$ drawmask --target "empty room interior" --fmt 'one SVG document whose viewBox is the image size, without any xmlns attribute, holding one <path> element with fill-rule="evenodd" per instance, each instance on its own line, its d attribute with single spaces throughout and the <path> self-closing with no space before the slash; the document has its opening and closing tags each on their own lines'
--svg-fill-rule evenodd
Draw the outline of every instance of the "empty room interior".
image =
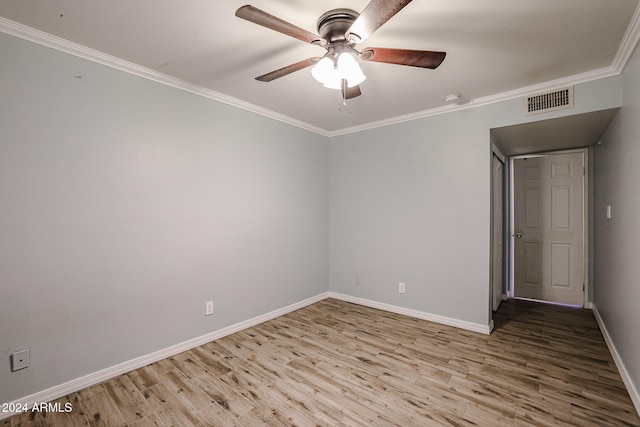
<svg viewBox="0 0 640 427">
<path fill-rule="evenodd" d="M 0 426 L 53 425 L 640 425 L 640 166 L 640 0 L 447 1 L 269 1 L 241 2 L 4 0 L 0 10 Z"/>
</svg>

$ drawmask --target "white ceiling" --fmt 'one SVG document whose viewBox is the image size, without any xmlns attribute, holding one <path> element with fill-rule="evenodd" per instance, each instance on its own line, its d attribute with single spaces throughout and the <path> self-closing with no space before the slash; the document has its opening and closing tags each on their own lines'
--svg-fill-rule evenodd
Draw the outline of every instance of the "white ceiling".
<svg viewBox="0 0 640 427">
<path fill-rule="evenodd" d="M 361 86 L 363 95 L 348 101 L 348 107 L 339 112 L 337 91 L 324 88 L 311 77 L 309 69 L 302 70 L 269 83 L 257 82 L 255 77 L 306 58 L 323 55 L 323 49 L 234 17 L 235 10 L 249 0 L 206 1 L 202 0 L 0 0 L 0 30 L 94 59 L 283 120 L 326 135 L 332 135 L 456 108 L 444 104 L 445 95 L 459 92 L 472 105 L 535 91 L 570 81 L 578 82 L 618 72 L 637 41 L 637 0 L 414 0 L 358 47 L 387 47 L 447 51 L 447 57 L 438 69 L 433 70 L 378 63 L 361 63 L 367 79 Z M 329 9 L 345 7 L 361 12 L 369 0 L 251 0 L 251 4 L 314 33 L 318 17 Z"/>
<path fill-rule="evenodd" d="M 619 108 L 609 109 L 544 120 L 490 129 L 495 142 L 506 155 L 519 155 L 585 147 L 600 143 L 600 139 L 619 110 Z"/>
</svg>

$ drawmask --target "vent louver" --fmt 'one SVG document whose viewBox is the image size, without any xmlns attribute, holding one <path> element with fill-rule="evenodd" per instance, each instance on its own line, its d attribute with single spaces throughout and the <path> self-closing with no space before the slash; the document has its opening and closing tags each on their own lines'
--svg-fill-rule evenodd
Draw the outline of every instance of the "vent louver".
<svg viewBox="0 0 640 427">
<path fill-rule="evenodd" d="M 530 96 L 525 99 L 525 115 L 529 115 L 536 114 L 569 108 L 572 108 L 574 104 L 573 99 L 573 87 L 567 88 L 551 92 Z"/>
</svg>

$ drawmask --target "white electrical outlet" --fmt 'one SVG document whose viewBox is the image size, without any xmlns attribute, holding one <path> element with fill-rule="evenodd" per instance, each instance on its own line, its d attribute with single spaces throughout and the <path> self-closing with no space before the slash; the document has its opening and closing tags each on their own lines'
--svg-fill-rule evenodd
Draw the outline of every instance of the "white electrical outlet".
<svg viewBox="0 0 640 427">
<path fill-rule="evenodd" d="M 206 316 L 214 314 L 213 301 L 207 301 L 205 307 L 205 314 Z"/>
<path fill-rule="evenodd" d="M 405 292 L 405 283 L 401 282 L 400 282 L 398 286 L 398 292 L 404 294 Z"/>
<path fill-rule="evenodd" d="M 13 353 L 10 355 L 11 365 L 11 371 L 13 372 L 29 367 L 29 350 L 25 349 Z"/>
</svg>

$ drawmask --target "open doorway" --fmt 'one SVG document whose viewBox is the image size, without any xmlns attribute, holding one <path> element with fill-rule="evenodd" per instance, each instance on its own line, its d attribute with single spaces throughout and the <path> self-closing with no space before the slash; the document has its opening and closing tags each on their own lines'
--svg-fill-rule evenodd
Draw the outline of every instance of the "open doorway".
<svg viewBox="0 0 640 427">
<path fill-rule="evenodd" d="M 551 153 L 564 150 L 580 150 L 596 144 L 620 108 L 613 108 L 604 110 L 582 113 L 547 119 L 535 120 L 528 119 L 522 123 L 493 128 L 490 130 L 491 154 L 500 153 L 505 159 L 504 167 L 507 177 L 504 183 L 504 201 L 505 205 L 503 237 L 504 275 L 504 297 L 514 297 L 513 287 L 514 276 L 512 255 L 515 232 L 512 228 L 513 220 L 511 213 L 511 207 L 513 200 L 511 176 L 512 158 L 516 156 L 531 155 L 537 153 Z M 490 285 L 489 312 L 491 317 L 494 304 L 494 281 L 490 279 Z M 589 276 L 585 275 L 585 292 L 583 305 L 588 307 L 589 289 Z M 495 259 L 492 255 L 492 260 L 490 266 L 492 279 L 497 268 L 494 263 Z M 585 236 L 585 253 L 588 249 L 588 236 Z M 564 249 L 566 257 L 567 249 L 557 246 L 556 253 Z M 491 221 L 492 228 L 495 220 L 492 214 Z M 491 162 L 491 175 L 493 180 L 493 166 Z M 585 208 L 588 212 L 587 203 L 585 199 Z M 589 225 L 585 223 L 585 229 L 588 230 Z M 587 196 L 590 190 L 584 189 Z M 494 190 L 492 185 L 492 195 Z M 585 271 L 587 266 L 585 262 Z"/>
<path fill-rule="evenodd" d="M 516 297 L 556 303 L 588 307 L 588 184 L 587 179 L 588 149 L 564 151 L 511 157 L 511 221 L 510 262 L 512 274 L 510 294 Z"/>
</svg>

